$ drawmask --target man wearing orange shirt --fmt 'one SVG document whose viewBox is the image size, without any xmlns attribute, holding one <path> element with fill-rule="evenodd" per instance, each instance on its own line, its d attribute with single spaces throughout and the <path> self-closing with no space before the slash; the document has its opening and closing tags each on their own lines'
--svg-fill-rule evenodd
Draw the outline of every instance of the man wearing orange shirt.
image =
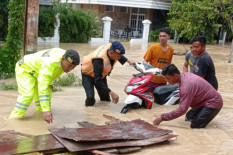
<svg viewBox="0 0 233 155">
<path fill-rule="evenodd" d="M 167 28 L 162 28 L 161 30 L 160 28 L 159 37 L 160 43 L 157 43 L 151 46 L 148 50 L 144 56 L 144 60 L 143 63 L 149 63 L 155 67 L 158 68 L 163 69 L 167 64 L 171 64 L 172 59 L 174 51 L 174 48 L 170 45 L 167 42 L 170 37 L 170 30 Z M 150 83 L 149 82 L 149 86 L 155 88 L 162 85 L 166 85 L 166 79 L 162 76 L 154 76 Z"/>
</svg>

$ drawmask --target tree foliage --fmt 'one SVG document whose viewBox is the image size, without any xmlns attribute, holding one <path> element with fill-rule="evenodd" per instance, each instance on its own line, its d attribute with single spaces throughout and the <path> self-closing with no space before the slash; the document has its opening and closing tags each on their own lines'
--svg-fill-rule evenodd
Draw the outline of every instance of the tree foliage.
<svg viewBox="0 0 233 155">
<path fill-rule="evenodd" d="M 6 44 L 2 47 L 0 47 L 0 56 L 1 54 L 0 61 L 0 75 L 3 76 L 7 77 L 11 77 L 13 76 L 15 71 L 14 70 L 16 62 L 18 61 L 21 56 L 21 52 L 23 41 L 23 35 L 24 15 L 24 8 L 25 8 L 24 4 L 24 0 L 11 0 L 8 5 L 9 9 L 9 15 L 8 17 L 10 20 L 8 27 L 8 32 L 6 40 Z"/>
<path fill-rule="evenodd" d="M 84 11 L 80 9 L 74 9 L 67 3 L 58 3 L 54 2 L 53 7 L 48 7 L 42 6 L 40 7 L 39 20 L 39 29 L 38 33 L 39 37 L 52 37 L 54 34 L 54 25 L 56 24 L 56 20 L 55 15 L 59 13 L 60 23 L 59 33 L 60 35 L 60 42 L 65 42 L 65 43 L 69 42 L 84 43 L 88 42 L 88 40 L 92 37 L 96 37 L 94 36 L 99 35 L 95 33 L 98 32 L 100 27 L 99 23 L 97 21 L 99 15 L 97 12 L 89 10 L 90 11 Z"/>
<path fill-rule="evenodd" d="M 221 27 L 225 28 L 223 29 L 229 31 L 230 19 L 229 21 L 230 17 L 232 20 L 233 1 L 231 0 L 204 0 L 206 1 L 200 0 L 173 0 L 171 8 L 169 14 L 169 20 L 168 20 L 170 28 L 175 29 L 179 35 L 179 37 L 182 37 L 188 39 L 188 40 L 195 36 L 199 35 L 203 35 L 207 37 L 208 42 L 213 42 L 214 38 L 214 37 L 218 32 L 220 27 Z"/>
<path fill-rule="evenodd" d="M 54 35 L 55 25 L 56 21 L 55 14 L 54 10 L 52 6 L 40 6 L 39 11 L 39 17 L 38 36 L 43 38 L 44 37 L 53 37 Z"/>
<path fill-rule="evenodd" d="M 60 36 L 60 42 L 70 42 L 83 43 L 88 42 L 89 38 L 91 37 L 95 37 L 92 35 L 96 33 L 92 33 L 97 29 L 99 29 L 99 25 L 97 21 L 98 15 L 96 12 L 90 10 L 86 12 L 80 9 L 75 9 L 71 8 L 68 4 L 64 3 L 66 4 L 61 4 L 55 5 L 55 12 L 59 12 L 60 24 L 59 32 Z"/>
<path fill-rule="evenodd" d="M 8 21 L 8 8 L 7 6 L 9 2 L 9 0 L 1 0 L 0 7 L 0 31 L 1 29 L 0 34 L 0 40 L 5 40 L 7 35 Z"/>
</svg>

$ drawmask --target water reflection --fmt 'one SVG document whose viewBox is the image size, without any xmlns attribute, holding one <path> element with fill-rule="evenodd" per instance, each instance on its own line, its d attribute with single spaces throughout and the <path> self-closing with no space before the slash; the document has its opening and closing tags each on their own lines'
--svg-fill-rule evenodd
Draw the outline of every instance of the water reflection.
<svg viewBox="0 0 233 155">
<path fill-rule="evenodd" d="M 12 109 L 14 107 L 17 96 L 17 92 L 11 91 L 0 91 L 0 101 L 1 111 L 0 124 L 1 130 L 13 129 L 20 132 L 37 135 L 48 133 L 48 128 L 67 126 L 78 126 L 76 122 L 79 121 L 88 121 L 97 124 L 103 124 L 108 120 L 101 115 L 105 114 L 110 115 L 123 120 L 131 120 L 139 118 L 152 123 L 154 114 L 158 115 L 164 112 L 168 112 L 177 108 L 178 105 L 172 106 L 162 106 L 154 104 L 151 110 L 141 109 L 133 110 L 125 115 L 119 113 L 124 105 L 124 99 L 127 97 L 123 90 L 126 84 L 133 74 L 138 72 L 130 66 L 117 64 L 108 79 L 110 88 L 118 93 L 120 100 L 118 104 L 116 104 L 105 102 L 100 102 L 98 97 L 96 95 L 97 103 L 94 107 L 84 107 L 85 93 L 83 87 L 75 87 L 63 88 L 63 92 L 57 92 L 53 94 L 52 103 L 52 110 L 54 117 L 54 123 L 47 125 L 42 119 L 41 113 L 35 112 L 35 106 L 33 102 L 26 114 L 26 118 L 23 120 L 6 120 Z M 207 45 L 207 51 L 211 56 L 215 64 L 216 70 L 216 74 L 219 84 L 219 89 L 224 101 L 224 105 L 218 116 L 208 125 L 206 129 L 189 129 L 189 123 L 184 121 L 184 116 L 172 121 L 164 122 L 159 126 L 162 128 L 173 130 L 175 134 L 179 135 L 176 141 L 169 144 L 164 144 L 148 147 L 139 152 L 135 152 L 134 154 L 190 154 L 232 154 L 233 134 L 233 111 L 232 113 L 233 106 L 232 102 L 233 96 L 232 92 L 233 84 L 233 63 L 227 63 L 230 49 L 230 45 Z M 100 45 L 80 44 L 75 44 L 71 43 L 67 44 L 38 44 L 38 50 L 40 50 L 55 47 L 59 47 L 65 49 L 74 49 L 78 51 L 81 58 L 96 49 Z M 142 62 L 144 54 L 152 43 L 146 44 L 131 44 L 127 41 L 122 44 L 125 46 L 126 52 L 125 56 L 130 59 L 140 62 Z M 182 70 L 185 57 L 184 55 L 174 55 L 172 63 L 176 64 L 177 67 Z M 177 44 L 172 44 L 176 52 L 184 53 L 189 49 L 189 45 Z M 80 75 L 80 65 L 75 70 L 76 75 Z"/>
</svg>

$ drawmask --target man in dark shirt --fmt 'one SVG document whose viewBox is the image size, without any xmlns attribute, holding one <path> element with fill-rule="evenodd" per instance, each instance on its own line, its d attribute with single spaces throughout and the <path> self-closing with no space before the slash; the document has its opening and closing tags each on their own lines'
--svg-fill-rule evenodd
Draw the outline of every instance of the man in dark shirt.
<svg viewBox="0 0 233 155">
<path fill-rule="evenodd" d="M 119 61 L 122 65 L 126 62 L 128 62 L 131 66 L 134 62 L 129 60 L 125 57 L 122 55 L 125 54 L 125 50 L 123 46 L 120 42 L 116 41 L 114 41 L 114 42 L 100 46 L 93 52 L 83 58 L 82 63 L 82 83 L 86 93 L 86 98 L 85 105 L 88 106 L 92 106 L 95 104 L 95 100 L 94 87 L 96 88 L 101 101 L 110 101 L 110 95 L 112 99 L 112 101 L 116 104 L 119 100 L 119 96 L 113 91 L 108 87 L 107 82 L 107 78 L 106 78 L 110 73 L 117 61 Z"/>
<path fill-rule="evenodd" d="M 192 42 L 192 53 L 195 53 L 197 58 L 197 61 L 194 66 L 195 69 L 193 73 L 202 77 L 207 81 L 217 90 L 218 88 L 218 82 L 215 73 L 215 67 L 213 62 L 209 54 L 205 51 L 206 45 L 206 38 L 203 36 L 198 36 L 194 38 Z"/>
</svg>

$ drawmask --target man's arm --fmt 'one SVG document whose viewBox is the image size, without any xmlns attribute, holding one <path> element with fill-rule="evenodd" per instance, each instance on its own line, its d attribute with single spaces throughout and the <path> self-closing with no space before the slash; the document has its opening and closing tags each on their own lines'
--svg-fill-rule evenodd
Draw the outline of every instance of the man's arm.
<svg viewBox="0 0 233 155">
<path fill-rule="evenodd" d="M 111 90 L 108 87 L 103 80 L 102 76 L 103 72 L 103 60 L 101 59 L 94 59 L 92 63 L 93 63 L 94 73 L 94 82 L 97 88 L 100 89 L 101 89 L 107 93 L 110 93 Z"/>
<path fill-rule="evenodd" d="M 52 91 L 50 86 L 51 86 L 52 81 L 51 74 L 52 74 L 50 69 L 48 68 L 50 67 L 44 67 L 44 68 L 40 70 L 40 72 L 38 76 L 38 89 L 40 105 L 43 112 L 43 116 L 45 121 L 48 123 L 52 123 L 53 119 L 53 116 L 51 112 L 51 105 L 50 107 L 51 96 L 49 95 L 53 94 L 50 92 Z"/>
<path fill-rule="evenodd" d="M 183 72 L 188 72 L 188 67 L 189 63 L 186 61 L 185 60 L 183 67 Z"/>
<path fill-rule="evenodd" d="M 128 64 L 131 65 L 135 64 L 136 63 L 132 60 L 127 59 L 125 56 L 120 56 L 122 57 L 118 60 L 122 65 L 126 62 L 130 63 Z"/>
<path fill-rule="evenodd" d="M 188 72 L 189 61 L 188 63 L 191 53 L 191 51 L 188 51 L 185 56 L 185 61 L 183 67 L 183 72 Z"/>
<path fill-rule="evenodd" d="M 103 60 L 101 59 L 94 59 L 92 63 L 93 63 L 94 71 L 94 82 L 97 88 L 100 89 L 101 89 L 107 93 L 111 96 L 112 100 L 115 104 L 119 101 L 119 96 L 114 92 L 108 88 L 107 84 L 103 81 L 102 77 L 103 69 Z"/>
<path fill-rule="evenodd" d="M 163 121 L 167 121 L 175 119 L 186 113 L 193 100 L 194 96 L 193 94 L 194 94 L 193 90 L 191 85 L 187 85 L 182 87 L 183 92 L 185 92 L 186 93 L 182 93 L 180 90 L 180 97 L 181 95 L 180 99 L 179 108 L 177 108 L 177 109 L 167 113 L 164 113 L 158 116 L 155 116 L 155 118 L 153 122 L 154 125 L 158 125 Z"/>
</svg>

